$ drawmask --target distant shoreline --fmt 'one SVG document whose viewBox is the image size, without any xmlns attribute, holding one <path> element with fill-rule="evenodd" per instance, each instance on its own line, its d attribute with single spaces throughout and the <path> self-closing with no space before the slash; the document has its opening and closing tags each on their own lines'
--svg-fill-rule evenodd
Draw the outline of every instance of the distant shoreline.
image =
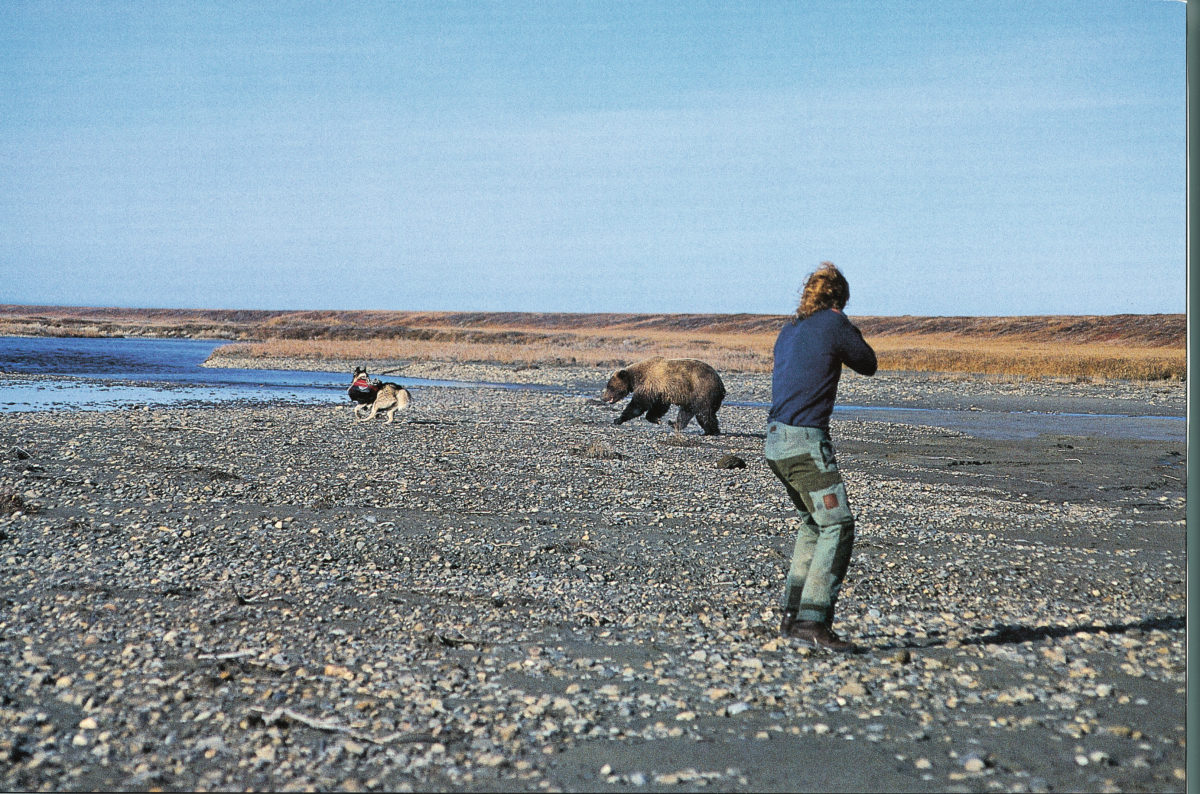
<svg viewBox="0 0 1200 794">
<path fill-rule="evenodd" d="M 727 372 L 770 372 L 774 337 L 788 316 L 743 314 L 661 314 L 482 312 L 206 310 L 0 305 L 0 334 L 21 336 L 154 337 L 231 340 L 214 353 L 214 363 L 225 357 L 325 362 L 378 360 L 435 361 L 513 365 L 615 367 L 655 355 L 702 359 Z M 1063 315 L 998 317 L 873 317 L 850 315 L 879 354 L 882 370 L 1087 379 L 1182 380 L 1186 372 L 1186 314 Z"/>
</svg>

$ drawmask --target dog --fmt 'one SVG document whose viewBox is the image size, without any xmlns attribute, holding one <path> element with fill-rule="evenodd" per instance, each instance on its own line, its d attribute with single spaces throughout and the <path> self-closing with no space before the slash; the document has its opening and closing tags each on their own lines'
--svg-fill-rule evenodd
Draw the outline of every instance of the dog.
<svg viewBox="0 0 1200 794">
<path fill-rule="evenodd" d="M 411 393 L 402 385 L 392 382 L 382 382 L 377 379 L 370 379 L 365 368 L 359 367 L 354 370 L 352 383 L 347 394 L 355 404 L 353 408 L 355 416 L 361 421 L 370 421 L 379 413 L 386 413 L 386 423 L 393 423 L 395 411 L 406 409 L 411 402 Z M 366 416 L 361 413 L 362 409 L 368 409 Z"/>
</svg>

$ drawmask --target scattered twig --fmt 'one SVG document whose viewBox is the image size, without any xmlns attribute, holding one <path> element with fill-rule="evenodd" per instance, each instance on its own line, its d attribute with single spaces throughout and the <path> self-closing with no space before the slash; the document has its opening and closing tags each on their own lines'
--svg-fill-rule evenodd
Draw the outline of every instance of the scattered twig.
<svg viewBox="0 0 1200 794">
<path fill-rule="evenodd" d="M 486 647 L 490 643 L 461 636 L 455 637 L 445 634 L 435 632 L 431 634 L 430 641 L 436 641 L 447 647 L 461 647 L 467 645 L 473 645 L 479 647 Z"/>
<path fill-rule="evenodd" d="M 236 603 L 241 606 L 273 602 L 281 602 L 290 606 L 294 606 L 293 602 L 285 598 L 280 597 L 251 599 L 246 598 L 240 594 L 235 584 L 231 584 L 235 597 Z"/>
<path fill-rule="evenodd" d="M 246 650 L 244 651 L 238 651 L 215 654 L 207 653 L 198 655 L 196 659 L 204 659 L 223 660 L 234 659 L 252 656 L 256 656 L 259 652 L 255 651 Z"/>
<path fill-rule="evenodd" d="M 315 729 L 332 732 L 352 733 L 354 729 L 331 720 L 311 717 L 286 707 L 279 707 L 269 712 L 264 709 L 255 707 L 250 710 L 259 713 L 264 723 L 269 726 L 281 721 L 285 717 L 291 720 Z"/>
<path fill-rule="evenodd" d="M 287 707 L 280 707 L 268 712 L 263 708 L 253 707 L 250 709 L 259 714 L 263 722 L 269 726 L 279 722 L 285 718 L 315 729 L 329 732 L 342 733 L 359 740 L 377 744 L 420 743 L 426 742 L 431 743 L 440 741 L 439 737 L 423 732 L 394 733 L 381 738 L 362 733 L 350 727 L 330 719 L 311 717 Z"/>
<path fill-rule="evenodd" d="M 430 733 L 410 732 L 404 733 L 395 733 L 380 739 L 364 736 L 363 738 L 374 743 L 381 744 L 416 743 L 434 743 L 443 740 L 438 737 Z M 358 738 L 357 733 L 354 737 Z"/>
</svg>

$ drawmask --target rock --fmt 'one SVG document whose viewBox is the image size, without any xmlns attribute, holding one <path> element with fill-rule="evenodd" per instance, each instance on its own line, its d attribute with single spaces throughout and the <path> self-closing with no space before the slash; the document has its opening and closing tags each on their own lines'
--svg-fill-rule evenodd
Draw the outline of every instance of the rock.
<svg viewBox="0 0 1200 794">
<path fill-rule="evenodd" d="M 838 450 L 858 520 L 856 546 L 834 625 L 865 648 L 861 655 L 832 654 L 777 641 L 778 607 L 797 523 L 788 499 L 767 469 L 749 466 L 735 478 L 713 466 L 715 457 L 761 455 L 762 408 L 725 406 L 722 437 L 686 434 L 688 445 L 661 444 L 662 428 L 644 424 L 612 436 L 611 411 L 565 392 L 427 388 L 414 412 L 392 426 L 355 424 L 342 405 L 204 406 L 158 411 L 47 412 L 4 416 L 12 439 L 38 454 L 39 471 L 0 466 L 0 492 L 39 502 L 39 511 L 0 512 L 0 560 L 6 561 L 6 631 L 0 680 L 11 701 L 0 713 L 3 790 L 75 788 L 338 788 L 350 780 L 366 788 L 571 789 L 584 784 L 645 788 L 654 775 L 677 775 L 677 787 L 752 790 L 775 784 L 780 768 L 707 769 L 705 750 L 715 742 L 776 741 L 783 750 L 805 736 L 834 750 L 859 740 L 898 762 L 880 769 L 882 787 L 918 777 L 932 788 L 968 786 L 984 773 L 1002 789 L 1022 784 L 982 750 L 945 768 L 946 751 L 974 739 L 1067 747 L 1040 766 L 1029 790 L 1087 789 L 1094 774 L 1127 791 L 1170 778 L 1185 756 L 1179 699 L 1186 684 L 1183 486 L 1155 473 L 1163 443 L 1069 437 L 1074 465 L 1060 465 L 1045 439 L 993 439 L 919 425 L 834 416 Z M 943 408 L 969 390 L 979 402 L 1022 384 L 930 380 L 881 373 L 883 380 L 849 379 L 848 394 Z M 740 374 L 727 387 L 769 395 L 769 376 Z M 621 460 L 574 452 L 620 438 Z M 1030 386 L 1048 401 L 1080 384 Z M 670 748 L 658 766 L 648 766 L 646 745 Z M 947 467 L 946 460 L 994 462 Z"/>
<path fill-rule="evenodd" d="M 867 695 L 867 690 L 859 681 L 850 681 L 839 688 L 837 692 L 839 696 L 854 698 L 859 697 L 863 697 Z"/>
</svg>

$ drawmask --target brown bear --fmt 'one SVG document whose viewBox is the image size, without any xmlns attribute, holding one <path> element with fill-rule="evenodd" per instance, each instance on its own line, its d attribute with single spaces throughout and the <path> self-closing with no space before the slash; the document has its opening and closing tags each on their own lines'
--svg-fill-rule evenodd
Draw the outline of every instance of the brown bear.
<svg viewBox="0 0 1200 794">
<path fill-rule="evenodd" d="M 672 404 L 679 405 L 678 417 L 672 426 L 682 432 L 694 415 L 706 435 L 718 435 L 720 431 L 716 414 L 726 394 L 722 379 L 710 365 L 696 359 L 666 359 L 662 357 L 654 357 L 617 371 L 610 378 L 601 396 L 602 401 L 614 403 L 632 393 L 631 401 L 613 423 L 619 425 L 644 413 L 647 420 L 656 423 L 666 414 Z"/>
</svg>

